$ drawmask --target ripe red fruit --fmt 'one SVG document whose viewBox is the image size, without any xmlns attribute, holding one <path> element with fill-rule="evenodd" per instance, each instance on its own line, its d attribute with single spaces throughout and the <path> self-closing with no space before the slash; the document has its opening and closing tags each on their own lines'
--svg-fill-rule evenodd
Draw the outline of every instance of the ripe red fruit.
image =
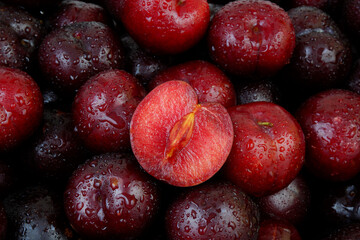
<svg viewBox="0 0 360 240">
<path fill-rule="evenodd" d="M 194 60 L 177 65 L 166 69 L 160 72 L 149 84 L 149 88 L 152 89 L 161 84 L 167 81 L 174 80 L 181 80 L 187 82 L 193 87 L 197 94 L 199 99 L 199 103 L 208 102 L 216 102 L 221 104 L 225 107 L 230 107 L 236 105 L 236 95 L 234 86 L 228 77 L 217 67 L 209 62 L 198 60 Z"/>
<path fill-rule="evenodd" d="M 228 182 L 211 182 L 192 188 L 185 192 L 169 205 L 166 215 L 166 227 L 168 234 L 170 240 L 175 240 L 226 239 L 255 240 L 258 232 L 260 215 L 257 205 L 238 187 Z"/>
<path fill-rule="evenodd" d="M 304 162 L 305 152 L 305 142 L 303 133 L 298 123 L 292 115 L 280 106 L 269 102 L 256 102 L 228 108 L 228 110 L 234 125 L 234 143 L 228 159 L 224 167 L 224 172 L 226 177 L 240 187 L 246 192 L 257 197 L 264 196 L 278 191 L 287 186 L 296 176 L 300 170 Z"/>
<path fill-rule="evenodd" d="M 210 20 L 210 13 L 209 6 L 206 0 L 159 0 L 155 1 L 151 0 L 124 0 L 120 9 L 121 18 L 122 22 L 129 33 L 140 45 L 154 53 L 161 54 L 175 54 L 183 52 L 193 46 L 202 38 L 206 31 Z"/>
<path fill-rule="evenodd" d="M 31 135 L 39 125 L 41 121 L 43 110 L 43 99 L 39 88 L 35 81 L 26 73 L 15 69 L 0 67 L 0 133 L 0 151 L 6 151 L 17 146 Z"/>
<path fill-rule="evenodd" d="M 347 90 L 333 89 L 318 93 L 307 99 L 297 111 L 296 116 L 305 134 L 306 140 L 306 165 L 311 172 L 316 175 L 329 180 L 338 180 L 342 181 L 350 179 L 360 172 L 360 95 Z"/>
<path fill-rule="evenodd" d="M 258 78 L 265 75 L 273 75 L 285 65 L 289 62 L 291 56 L 295 45 L 295 35 L 293 26 L 289 17 L 285 11 L 277 5 L 269 1 L 253 0 L 238 0 L 227 4 L 217 12 L 211 22 L 208 34 L 208 46 L 210 55 L 214 61 L 227 71 L 233 74 L 245 76 L 250 76 Z"/>
<path fill-rule="evenodd" d="M 108 26 L 99 22 L 78 22 L 54 30 L 45 37 L 40 45 L 39 52 L 39 60 L 40 68 L 46 78 L 52 85 L 61 90 L 68 93 L 73 93 L 92 76 L 104 70 L 120 68 L 124 67 L 124 53 L 121 44 L 114 31 Z"/>
<path fill-rule="evenodd" d="M 205 103 L 199 104 L 197 96 L 194 90 L 188 83 L 181 81 L 169 81 L 160 85 L 150 92 L 137 107 L 132 118 L 130 128 L 130 137 L 132 149 L 141 166 L 151 175 L 172 185 L 179 186 L 193 186 L 201 183 L 209 179 L 221 168 L 229 154 L 233 140 L 233 126 L 229 115 L 226 110 L 221 104 L 215 103 Z"/>
<path fill-rule="evenodd" d="M 116 152 L 120 150 L 129 149 L 130 147 L 129 125 L 133 114 L 137 106 L 146 94 L 145 90 L 132 75 L 122 70 L 115 69 L 102 72 L 89 79 L 80 89 L 75 98 L 72 111 L 74 123 L 77 133 L 80 138 L 89 149 L 95 152 Z"/>
<path fill-rule="evenodd" d="M 124 155 L 113 153 L 96 156 L 86 162 L 75 171 L 70 179 L 64 195 L 64 203 L 67 216 L 72 226 L 79 234 L 87 239 L 134 239 L 141 234 L 149 225 L 156 215 L 160 205 L 159 198 L 160 198 L 158 186 L 150 176 L 141 169 L 132 155 Z"/>
</svg>

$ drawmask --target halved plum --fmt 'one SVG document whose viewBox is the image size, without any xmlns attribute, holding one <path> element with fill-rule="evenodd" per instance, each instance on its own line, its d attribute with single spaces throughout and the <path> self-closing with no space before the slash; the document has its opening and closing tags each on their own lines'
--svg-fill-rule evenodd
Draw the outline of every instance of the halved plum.
<svg viewBox="0 0 360 240">
<path fill-rule="evenodd" d="M 132 149 L 137 159 L 143 168 L 151 175 L 172 185 L 179 186 L 193 186 L 201 183 L 212 177 L 222 166 L 225 162 L 230 152 L 233 141 L 233 127 L 231 119 L 227 111 L 221 104 L 215 103 L 205 103 L 199 104 L 196 92 L 188 83 L 181 81 L 169 81 L 160 85 L 151 91 L 140 103 L 134 113 L 130 126 L 130 137 Z"/>
</svg>

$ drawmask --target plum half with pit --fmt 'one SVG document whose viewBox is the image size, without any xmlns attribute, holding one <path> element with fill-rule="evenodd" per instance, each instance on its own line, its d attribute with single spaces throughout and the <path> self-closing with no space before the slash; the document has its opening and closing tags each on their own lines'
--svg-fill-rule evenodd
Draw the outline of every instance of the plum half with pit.
<svg viewBox="0 0 360 240">
<path fill-rule="evenodd" d="M 154 179 L 152 178 L 141 169 L 133 156 L 117 153 L 109 153 L 101 155 L 97 155 L 78 167 L 70 179 L 64 194 L 64 201 L 66 214 L 73 228 L 82 236 L 91 239 L 133 239 L 141 235 L 152 222 L 156 215 L 160 205 L 160 194 L 158 186 Z"/>
<path fill-rule="evenodd" d="M 234 127 L 234 143 L 230 154 L 223 169 L 225 177 L 237 185 L 247 193 L 253 196 L 260 197 L 274 193 L 284 188 L 293 181 L 303 166 L 305 158 L 305 141 L 304 134 L 300 126 L 294 117 L 282 107 L 276 104 L 269 102 L 255 102 L 228 108 Z"/>
<path fill-rule="evenodd" d="M 94 76 L 83 85 L 75 97 L 72 110 L 74 123 L 77 134 L 82 141 L 91 151 L 100 153 L 107 152 L 113 152 L 130 149 L 130 140 L 129 131 L 131 118 L 137 106 L 146 94 L 145 90 L 132 75 L 122 70 L 114 69 L 102 72 Z"/>
<path fill-rule="evenodd" d="M 78 22 L 66 26 L 62 28 L 58 28 L 49 33 L 43 40 L 39 48 L 39 57 L 38 57 L 40 68 L 47 82 L 64 93 L 72 94 L 82 86 L 89 78 L 98 73 L 110 69 L 124 68 L 124 54 L 122 46 L 114 31 L 108 26 L 99 22 Z"/>
<path fill-rule="evenodd" d="M 194 89 L 187 82 L 174 80 L 165 82 L 154 89 L 141 101 L 135 111 L 130 124 L 130 138 L 132 150 L 141 166 L 151 175 L 158 179 L 166 182 L 172 185 L 185 187 L 199 184 L 211 178 L 224 164 L 230 152 L 233 141 L 233 126 L 229 115 L 225 107 L 218 103 L 198 103 L 198 98 Z"/>
<path fill-rule="evenodd" d="M 295 34 L 293 26 L 287 13 L 277 5 L 269 1 L 253 0 L 241 0 L 228 3 L 216 13 L 210 24 L 207 41 L 210 56 L 218 65 L 226 71 L 232 74 L 256 78 L 273 75 L 289 62 L 295 45 Z"/>
<path fill-rule="evenodd" d="M 223 239 L 256 240 L 258 232 L 260 217 L 258 206 L 254 203 L 252 199 L 236 186 L 228 182 L 209 182 L 188 190 L 178 197 L 175 201 L 170 204 L 166 213 L 166 227 L 169 239 L 172 240 Z"/>
<path fill-rule="evenodd" d="M 344 181 L 350 179 L 360 172 L 360 95 L 351 91 L 339 89 L 331 89 L 316 94 L 307 99 L 299 108 L 296 113 L 296 117 L 300 124 L 304 132 L 306 140 L 306 166 L 314 175 L 328 180 L 339 181 Z"/>
</svg>

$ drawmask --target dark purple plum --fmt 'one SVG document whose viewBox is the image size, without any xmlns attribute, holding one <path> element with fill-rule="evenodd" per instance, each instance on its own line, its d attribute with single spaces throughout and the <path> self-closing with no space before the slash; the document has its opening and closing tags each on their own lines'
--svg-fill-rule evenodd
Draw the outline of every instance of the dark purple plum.
<svg viewBox="0 0 360 240">
<path fill-rule="evenodd" d="M 29 147 L 28 156 L 26 159 L 26 163 L 29 169 L 30 169 L 42 177 L 52 180 L 66 180 L 77 167 L 81 163 L 85 161 L 87 157 L 85 149 L 74 131 L 74 126 L 71 114 L 54 109 L 45 109 L 44 113 L 42 126 L 35 136 L 33 137 L 31 146 Z"/>
<path fill-rule="evenodd" d="M 311 92 L 338 87 L 344 84 L 352 66 L 352 54 L 350 48 L 344 41 L 340 40 L 330 33 L 318 31 L 312 31 L 308 33 L 301 35 L 297 38 L 296 46 L 290 62 L 287 68 L 287 78 L 293 82 L 298 90 L 302 90 L 307 92 Z"/>
<path fill-rule="evenodd" d="M 65 210 L 70 223 L 77 232 L 84 237 L 92 239 L 132 239 L 141 235 L 152 222 L 158 211 L 160 204 L 160 198 L 158 186 L 154 180 L 141 169 L 133 156 L 113 153 L 96 156 L 86 162 L 75 171 L 70 179 L 64 195 Z"/>
<path fill-rule="evenodd" d="M 301 237 L 297 229 L 290 223 L 285 221 L 271 219 L 267 219 L 262 221 L 261 221 L 260 225 L 259 234 L 257 240 L 301 240 Z"/>
<path fill-rule="evenodd" d="M 185 192 L 181 195 L 175 201 L 171 203 L 166 214 L 166 223 L 169 240 L 177 240 L 220 239 L 228 239 L 253 240 L 257 239 L 257 235 L 259 224 L 259 211 L 257 206 L 249 197 L 233 184 L 226 182 L 213 182 L 200 185 Z"/>
<path fill-rule="evenodd" d="M 254 102 L 264 101 L 279 104 L 281 104 L 282 98 L 280 90 L 276 84 L 272 81 L 268 79 L 265 79 L 260 81 L 243 81 L 236 85 L 237 99 L 237 104 L 244 104 Z"/>
<path fill-rule="evenodd" d="M 162 56 L 157 56 L 150 53 L 146 51 L 142 48 L 126 33 L 121 39 L 123 45 L 126 51 L 126 70 L 139 80 L 142 85 L 146 87 L 152 78 L 154 78 L 157 73 L 161 71 L 166 69 L 174 60 L 170 57 Z"/>
<path fill-rule="evenodd" d="M 41 20 L 35 17 L 25 10 L 18 7 L 0 4 L 0 66 L 16 68 L 26 71 L 33 67 L 36 60 L 36 51 L 45 33 L 44 25 Z"/>
<path fill-rule="evenodd" d="M 79 22 L 60 28 L 54 30 L 45 37 L 40 46 L 39 51 L 39 61 L 40 67 L 47 81 L 57 88 L 68 93 L 73 93 L 92 76 L 104 70 L 118 68 L 123 68 L 124 64 L 124 54 L 122 46 L 114 31 L 108 26 L 99 22 Z"/>
<path fill-rule="evenodd" d="M 63 208 L 61 198 L 58 194 L 51 191 L 47 188 L 42 186 L 32 186 L 24 189 L 20 189 L 8 195 L 4 200 L 4 207 L 6 212 L 8 224 L 8 235 L 9 239 L 56 239 L 60 240 L 75 239 L 76 235 L 67 221 Z"/>
<path fill-rule="evenodd" d="M 284 220 L 296 225 L 302 222 L 308 214 L 310 210 L 311 198 L 311 193 L 307 183 L 304 178 L 298 175 L 288 186 L 276 193 L 262 197 L 258 199 L 258 203 L 261 213 L 265 216 L 280 220 Z"/>
<path fill-rule="evenodd" d="M 63 0 L 58 7 L 58 9 L 51 21 L 51 26 L 56 27 L 62 27 L 70 24 L 76 22 L 87 22 L 94 21 L 103 23 L 108 25 L 112 22 L 110 20 L 111 18 L 103 7 L 97 4 L 76 0 Z"/>
<path fill-rule="evenodd" d="M 340 29 L 330 15 L 320 9 L 316 7 L 304 5 L 290 9 L 288 13 L 294 26 L 295 32 L 298 37 L 304 34 L 308 33 L 312 31 L 323 31 L 329 33 L 334 36 L 340 39 L 344 37 Z"/>
</svg>

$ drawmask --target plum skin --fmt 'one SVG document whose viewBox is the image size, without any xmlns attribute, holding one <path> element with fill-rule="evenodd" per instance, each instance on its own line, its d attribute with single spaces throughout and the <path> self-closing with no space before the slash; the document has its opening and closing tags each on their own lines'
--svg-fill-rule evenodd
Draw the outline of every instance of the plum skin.
<svg viewBox="0 0 360 240">
<path fill-rule="evenodd" d="M 273 75 L 289 62 L 295 46 L 295 33 L 294 28 L 289 17 L 285 11 L 274 3 L 267 1 L 252 0 L 250 1 L 240 0 L 228 3 L 216 13 L 210 24 L 207 38 L 209 53 L 212 59 L 226 71 L 232 74 L 243 76 L 256 78 Z"/>
<path fill-rule="evenodd" d="M 129 125 L 133 114 L 137 106 L 146 94 L 145 90 L 132 75 L 122 70 L 116 69 L 111 69 L 99 73 L 89 79 L 79 90 L 75 97 L 72 108 L 73 118 L 74 123 L 77 134 L 84 144 L 92 151 L 97 153 L 112 152 L 130 149 Z"/>
<path fill-rule="evenodd" d="M 0 84 L 2 87 L 0 91 L 0 133 L 0 151 L 7 151 L 16 147 L 22 142 L 31 136 L 39 125 L 41 121 L 43 112 L 43 98 L 39 87 L 31 76 L 21 70 L 3 67 L 0 67 Z"/>
<path fill-rule="evenodd" d="M 360 115 L 359 111 L 360 107 L 360 95 L 351 91 L 339 89 L 333 89 L 320 92 L 310 97 L 297 109 L 296 116 L 304 132 L 306 139 L 306 166 L 313 174 L 324 179 L 335 181 L 343 181 L 348 180 L 355 176 L 360 170 Z"/>
<path fill-rule="evenodd" d="M 186 191 L 170 204 L 165 215 L 167 232 L 169 240 L 178 239 L 176 240 L 209 239 L 228 239 L 251 240 L 257 239 L 257 234 L 259 226 L 260 215 L 258 207 L 241 189 L 227 181 L 211 182 L 211 181 Z"/>
<path fill-rule="evenodd" d="M 79 166 L 70 179 L 66 188 L 64 195 L 65 212 L 73 228 L 81 235 L 85 237 L 99 239 L 116 237 L 130 239 L 137 237 L 149 226 L 156 215 L 160 204 L 160 194 L 157 183 L 139 167 L 135 159 L 131 154 L 108 153 L 95 156 Z"/>
<path fill-rule="evenodd" d="M 268 102 L 255 102 L 228 108 L 228 110 L 234 125 L 234 143 L 230 154 L 224 166 L 223 171 L 224 176 L 231 181 L 242 188 L 245 192 L 253 196 L 259 197 L 274 193 L 287 186 L 294 179 L 301 169 L 304 163 L 305 155 L 305 141 L 304 134 L 300 126 L 292 115 L 279 105 Z"/>
</svg>

